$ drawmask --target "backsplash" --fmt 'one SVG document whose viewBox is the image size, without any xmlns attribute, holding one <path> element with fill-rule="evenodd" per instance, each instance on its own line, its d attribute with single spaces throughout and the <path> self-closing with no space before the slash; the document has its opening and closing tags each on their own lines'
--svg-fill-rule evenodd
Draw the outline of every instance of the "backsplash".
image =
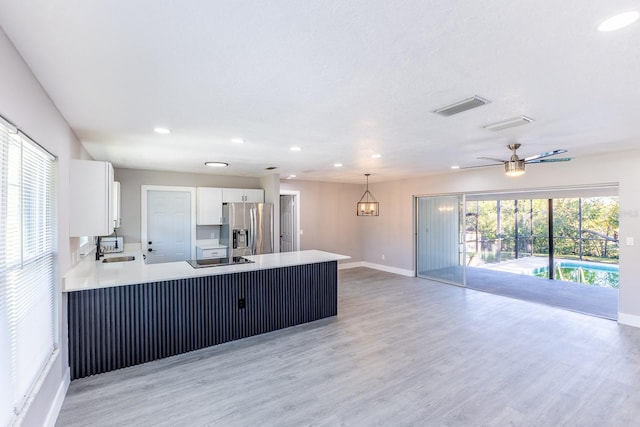
<svg viewBox="0 0 640 427">
<path fill-rule="evenodd" d="M 219 239 L 220 235 L 220 226 L 216 225 L 197 225 L 196 228 L 196 240 L 200 240 Z"/>
</svg>

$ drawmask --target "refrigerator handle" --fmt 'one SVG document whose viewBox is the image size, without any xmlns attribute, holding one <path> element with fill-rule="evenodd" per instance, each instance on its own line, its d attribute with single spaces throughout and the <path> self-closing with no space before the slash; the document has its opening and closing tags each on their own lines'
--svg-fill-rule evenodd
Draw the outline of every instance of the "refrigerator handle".
<svg viewBox="0 0 640 427">
<path fill-rule="evenodd" d="M 271 218 L 270 225 L 271 236 L 270 241 L 270 253 L 273 253 L 274 251 L 274 238 L 275 240 L 274 229 L 273 210 L 273 208 L 272 207 L 270 218 Z"/>
<path fill-rule="evenodd" d="M 251 252 L 252 255 L 255 255 L 256 251 L 256 239 L 255 237 L 257 225 L 256 220 L 256 213 L 254 209 L 252 208 L 251 207 L 249 211 L 250 215 L 250 220 L 249 241 L 249 245 Z"/>
</svg>

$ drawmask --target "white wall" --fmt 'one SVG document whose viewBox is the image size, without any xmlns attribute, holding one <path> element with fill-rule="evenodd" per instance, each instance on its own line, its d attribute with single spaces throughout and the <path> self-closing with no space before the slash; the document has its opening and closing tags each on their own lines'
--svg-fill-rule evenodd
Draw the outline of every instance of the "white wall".
<svg viewBox="0 0 640 427">
<path fill-rule="evenodd" d="M 79 158 L 90 158 L 66 122 L 4 33 L 0 31 L 0 113 L 57 157 L 58 178 L 57 176 L 58 266 L 58 280 L 64 275 L 75 261 L 78 242 L 78 238 L 69 238 L 69 176 L 68 172 L 70 159 Z M 42 426 L 51 409 L 60 403 L 66 389 L 65 382 L 69 379 L 68 367 L 67 340 L 66 300 L 58 293 L 59 306 L 58 329 L 59 352 L 51 365 L 25 413 L 23 422 L 25 426 Z M 56 416 L 57 412 L 51 415 Z"/>
<path fill-rule="evenodd" d="M 392 255 L 386 257 L 388 265 L 398 268 L 413 270 L 415 266 L 414 239 L 414 219 L 413 196 L 472 192 L 501 191 L 514 191 L 541 188 L 552 188 L 610 183 L 619 183 L 620 217 L 620 293 L 619 304 L 620 322 L 640 326 L 640 271 L 640 193 L 637 189 L 640 182 L 640 151 L 636 151 L 575 159 L 568 163 L 528 166 L 526 175 L 518 178 L 507 178 L 500 167 L 461 171 L 435 176 L 401 180 L 370 185 L 370 189 L 380 203 L 380 217 L 375 221 L 365 225 L 363 232 L 362 257 L 365 262 L 380 263 L 380 252 L 381 248 Z M 626 237 L 635 237 L 636 246 L 625 246 Z"/>
</svg>

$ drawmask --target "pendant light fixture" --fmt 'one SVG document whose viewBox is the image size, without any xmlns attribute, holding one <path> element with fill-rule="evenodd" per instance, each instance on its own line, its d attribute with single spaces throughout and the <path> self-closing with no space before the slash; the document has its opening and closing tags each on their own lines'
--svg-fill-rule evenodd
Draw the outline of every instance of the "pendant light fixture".
<svg viewBox="0 0 640 427">
<path fill-rule="evenodd" d="M 368 188 L 368 179 L 370 174 L 365 174 L 366 178 L 366 190 L 357 204 L 357 216 L 379 216 L 379 204 L 374 197 L 370 192 Z"/>
<path fill-rule="evenodd" d="M 525 161 L 521 159 L 516 159 L 514 160 L 512 159 L 504 163 L 505 167 L 505 175 L 512 177 L 516 177 L 521 176 L 525 173 Z"/>
</svg>

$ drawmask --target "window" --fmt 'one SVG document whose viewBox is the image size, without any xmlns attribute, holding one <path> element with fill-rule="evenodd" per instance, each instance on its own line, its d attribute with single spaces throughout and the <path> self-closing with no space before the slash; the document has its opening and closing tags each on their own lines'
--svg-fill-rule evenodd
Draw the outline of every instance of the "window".
<svg viewBox="0 0 640 427">
<path fill-rule="evenodd" d="M 56 239 L 55 208 L 55 158 L 6 122 L 0 120 L 0 385 L 0 425 L 10 424 L 21 412 L 36 382 L 46 366 L 57 346 L 57 324 L 55 243 Z"/>
</svg>

